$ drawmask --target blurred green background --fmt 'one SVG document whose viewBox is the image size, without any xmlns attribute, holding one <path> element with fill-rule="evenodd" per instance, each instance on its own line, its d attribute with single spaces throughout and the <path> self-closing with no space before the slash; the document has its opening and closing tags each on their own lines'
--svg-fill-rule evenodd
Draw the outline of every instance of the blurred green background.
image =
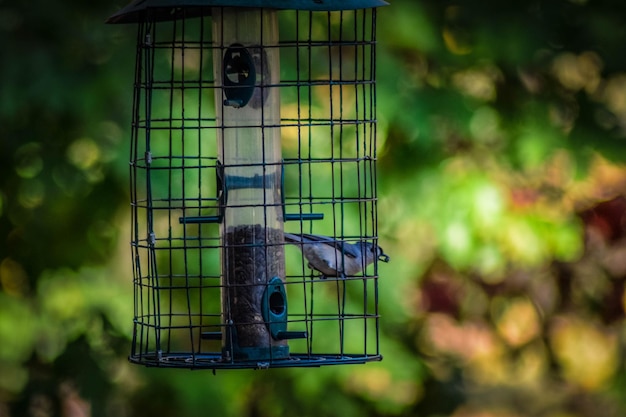
<svg viewBox="0 0 626 417">
<path fill-rule="evenodd" d="M 128 155 L 134 61 L 135 27 L 103 25 L 104 19 L 124 5 L 124 1 L 0 1 L 0 360 L 0 417 L 96 416 L 242 416 L 603 417 L 626 415 L 625 322 L 626 291 L 626 53 L 626 3 L 621 0 L 394 0 L 378 13 L 379 225 L 381 242 L 393 262 L 381 266 L 382 362 L 356 366 L 258 371 L 194 371 L 149 369 L 128 364 L 133 309 L 129 240 Z"/>
</svg>

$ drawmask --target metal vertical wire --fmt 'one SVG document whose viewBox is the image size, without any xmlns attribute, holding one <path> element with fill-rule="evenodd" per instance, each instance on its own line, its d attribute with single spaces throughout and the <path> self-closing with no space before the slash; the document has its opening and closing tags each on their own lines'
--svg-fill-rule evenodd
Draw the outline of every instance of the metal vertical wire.
<svg viewBox="0 0 626 417">
<path fill-rule="evenodd" d="M 158 266 L 156 256 L 156 237 L 154 233 L 154 219 L 153 215 L 154 211 L 152 193 L 152 170 L 151 139 L 152 99 L 154 64 L 154 54 L 155 50 L 153 44 L 156 40 L 156 26 L 152 25 L 147 28 L 151 29 L 146 34 L 145 44 L 147 51 L 145 55 L 145 97 L 145 120 L 146 126 L 145 135 L 145 152 L 144 160 L 146 175 L 146 199 L 147 235 L 148 260 L 149 258 L 148 271 L 150 282 L 148 287 L 151 291 L 152 299 L 148 298 L 148 313 L 154 316 L 153 330 L 155 334 L 155 346 L 158 357 L 162 351 L 160 330 L 161 326 L 161 307 L 160 300 Z M 148 338 L 150 327 L 149 326 L 146 336 Z M 154 311 L 151 311 L 151 300 Z"/>
<path fill-rule="evenodd" d="M 206 19 L 200 17 L 199 49 L 199 57 L 198 98 L 198 117 L 201 118 L 203 113 L 202 101 L 203 91 L 203 64 L 205 44 L 204 39 L 204 24 Z M 200 273 L 199 282 L 199 324 L 201 330 L 205 325 L 205 320 L 203 308 L 204 282 L 202 278 L 202 273 Z M 202 134 L 201 121 L 198 121 L 198 128 L 197 133 L 198 137 L 197 146 L 198 165 L 202 167 L 202 159 L 200 159 L 202 155 Z M 199 208 L 202 204 L 202 185 L 203 175 L 198 174 L 198 178 L 197 195 L 196 200 Z M 194 364 L 195 362 L 195 354 L 202 354 L 202 340 L 201 335 L 197 339 L 197 345 L 192 344 L 192 349 L 194 356 Z M 201 225 L 197 225 L 198 245 L 202 245 L 203 233 Z M 199 250 L 199 271 L 202 272 L 203 258 L 204 250 Z M 184 227 L 185 233 L 187 228 Z"/>
<path fill-rule="evenodd" d="M 164 314 L 162 314 L 159 267 L 157 256 L 157 238 L 154 228 L 155 218 L 154 220 L 155 210 L 153 192 L 153 173 L 152 136 L 151 131 L 153 115 L 153 91 L 154 81 L 155 58 L 157 35 L 156 25 L 152 25 L 152 34 L 148 33 L 146 43 L 148 50 L 146 54 L 146 70 L 150 72 L 146 74 L 145 80 L 146 84 L 146 112 L 145 116 L 146 130 L 145 164 L 146 176 L 146 213 L 148 221 L 148 242 L 150 265 L 150 275 L 151 283 L 150 287 L 153 297 L 152 305 L 154 310 L 153 314 L 156 318 L 154 327 L 156 352 L 158 357 L 161 357 L 163 350 L 161 334 L 162 322 L 162 318 L 170 319 L 169 310 Z"/>
<path fill-rule="evenodd" d="M 176 32 L 178 21 L 176 20 L 172 22 L 171 33 L 171 43 L 169 75 L 168 85 L 169 93 L 169 117 L 167 121 L 169 126 L 168 133 L 168 155 L 167 162 L 168 166 L 167 175 L 168 179 L 167 182 L 168 204 L 171 210 L 173 201 L 172 194 L 173 168 L 172 161 L 176 157 L 173 151 L 173 135 L 175 131 L 173 110 L 174 112 L 174 98 L 175 94 L 174 85 L 174 72 L 175 56 L 177 51 L 176 44 Z M 168 244 L 167 248 L 168 258 L 168 266 L 169 272 L 168 276 L 169 290 L 164 286 L 159 287 L 162 289 L 166 289 L 168 306 L 167 307 L 167 324 L 165 328 L 167 336 L 167 352 L 171 351 L 172 336 L 173 318 L 174 315 L 173 306 L 174 286 L 175 288 L 173 265 L 174 257 L 173 255 L 174 251 L 172 246 L 173 240 L 171 222 L 171 217 L 168 215 Z M 184 191 L 184 174 L 182 188 Z"/>
<path fill-rule="evenodd" d="M 335 149 L 335 120 L 334 122 L 336 104 L 334 95 L 335 83 L 338 85 L 340 98 L 342 93 L 341 78 L 341 53 L 338 58 L 339 72 L 339 78 L 335 79 L 333 64 L 333 47 L 338 47 L 334 45 L 331 16 L 332 12 L 328 12 L 327 16 L 328 36 L 328 61 L 330 111 L 331 173 L 331 187 L 333 236 L 343 238 L 344 234 L 344 220 L 343 211 L 344 207 L 342 202 L 343 190 L 342 176 L 341 175 L 343 166 L 341 141 L 343 132 L 342 119 L 343 111 L 340 100 L 338 107 L 339 111 L 338 129 L 339 131 L 339 161 L 336 160 Z M 342 295 L 342 282 L 339 280 L 335 280 L 336 293 L 337 297 L 337 321 L 339 352 L 341 358 L 344 354 L 344 342 L 345 318 L 343 314 Z M 346 259 L 337 250 L 335 253 L 335 262 L 343 268 Z M 343 12 L 339 10 L 339 25 L 340 27 L 337 41 L 340 49 L 342 40 L 341 35 L 341 28 L 343 16 Z M 337 179 L 336 175 L 339 175 L 339 194 L 337 196 L 335 187 Z M 340 200 L 339 208 L 340 220 L 338 226 L 337 211 L 337 200 Z"/>
<path fill-rule="evenodd" d="M 312 110 L 313 106 L 312 99 L 313 93 L 311 85 L 312 83 L 312 61 L 313 57 L 312 52 L 312 33 L 314 14 L 313 12 L 308 12 L 308 24 L 307 37 L 308 41 L 307 50 L 307 61 L 308 65 L 307 70 L 306 84 L 307 88 L 307 99 L 308 120 L 312 120 Z M 308 348 L 307 352 L 310 359 L 313 355 L 314 327 L 314 305 L 315 295 L 314 291 L 313 278 L 311 277 L 308 284 L 310 291 L 309 297 L 310 301 L 310 311 L 308 315 L 307 329 L 309 333 L 308 344 Z M 309 191 L 308 201 L 310 213 L 314 211 L 312 188 L 313 181 L 312 168 L 313 164 L 307 164 L 308 170 L 308 177 Z M 311 159 L 312 151 L 312 125 L 307 130 L 307 154 Z M 300 201 L 302 201 L 302 183 L 299 181 L 299 191 Z M 305 264 L 302 262 L 301 269 L 303 277 L 305 276 Z M 300 163 L 301 157 L 301 153 L 299 148 L 298 158 Z M 299 135 L 298 141 L 300 144 L 301 140 Z M 312 224 L 309 224 L 309 228 L 312 229 Z"/>
<path fill-rule="evenodd" d="M 129 187 L 131 196 L 131 263 L 133 266 L 133 280 L 134 320 L 133 332 L 131 350 L 131 356 L 135 356 L 138 342 L 142 340 L 143 336 L 143 327 L 137 328 L 137 318 L 143 316 L 143 294 L 141 290 L 140 282 L 142 273 L 141 264 L 141 258 L 138 247 L 137 238 L 139 231 L 139 225 L 136 201 L 137 201 L 137 191 L 136 187 L 137 179 L 137 169 L 136 164 L 132 162 L 137 160 L 137 129 L 133 126 L 131 129 L 131 145 L 130 149 L 131 161 L 129 164 L 129 176 L 130 182 Z M 143 32 L 144 23 L 138 25 L 137 32 L 135 66 L 135 73 L 133 91 L 133 113 L 132 118 L 134 126 L 135 121 L 139 119 L 139 108 L 138 104 L 140 99 L 139 85 L 141 81 Z"/>
<path fill-rule="evenodd" d="M 295 14 L 296 28 L 295 39 L 296 57 L 295 61 L 296 71 L 296 91 L 297 117 L 299 121 L 302 116 L 302 96 L 301 98 L 302 91 L 300 70 L 301 72 L 301 65 L 300 50 L 302 47 L 299 31 L 297 30 L 300 26 L 302 12 L 296 10 Z M 306 296 L 306 286 L 304 273 L 302 273 L 301 285 L 303 297 L 302 296 L 304 311 L 307 312 L 308 304 Z M 298 122 L 297 127 L 298 147 L 298 154 L 301 154 L 301 142 L 299 139 L 302 134 L 302 127 Z M 311 333 L 310 323 L 307 314 L 303 317 L 307 333 L 310 337 Z M 302 214 L 302 207 L 301 204 L 298 208 L 298 213 L 300 217 L 299 223 L 301 228 L 303 223 Z M 306 340 L 306 353 L 310 353 L 311 349 L 309 336 Z M 302 165 L 298 164 L 298 176 L 302 178 Z M 298 196 L 299 200 L 302 200 L 302 192 L 301 187 L 298 187 Z M 283 188 L 282 193 L 286 192 Z M 286 198 L 283 194 L 282 199 Z M 284 168 L 283 170 L 283 177 L 284 175 Z"/>
<path fill-rule="evenodd" d="M 262 187 L 264 191 L 267 186 L 267 168 L 266 139 L 267 127 L 265 124 L 265 106 L 261 104 L 261 141 L 262 165 Z M 263 191 L 263 204 L 265 208 L 263 212 L 264 239 L 266 244 L 263 248 L 265 259 L 268 259 L 269 247 L 268 242 L 274 245 L 270 238 L 270 230 L 268 224 L 267 193 Z M 265 46 L 264 31 L 264 26 L 265 22 L 262 17 L 263 13 L 263 9 L 259 9 L 258 12 L 260 23 L 260 44 Z M 267 86 L 267 82 L 272 80 L 262 79 L 259 87 L 261 102 L 265 96 Z M 260 68 L 264 69 L 269 64 L 265 62 L 266 56 L 263 48 L 260 48 Z M 263 266 L 265 277 L 271 277 L 270 263 L 265 262 Z M 268 331 L 266 344 L 271 345 L 272 342 L 270 333 Z M 269 357 L 270 363 L 274 358 L 274 353 L 271 348 L 269 351 Z M 257 238 L 253 238 L 253 242 L 257 242 Z M 270 48 L 276 45 L 269 45 Z M 266 291 L 268 286 L 266 283 Z"/>
<path fill-rule="evenodd" d="M 181 141 L 182 165 L 182 198 L 183 210 L 186 203 L 186 166 L 187 156 L 185 140 L 185 134 L 187 126 L 187 119 L 185 113 L 185 92 L 186 88 L 185 81 L 185 69 L 186 31 L 186 22 L 187 20 L 185 11 L 183 11 L 183 17 L 181 20 L 182 31 L 180 48 L 181 60 L 181 66 L 183 69 L 181 72 L 181 83 L 183 87 L 181 89 L 181 116 L 182 120 Z M 196 353 L 193 347 L 195 344 L 195 333 L 194 318 L 198 313 L 193 310 L 190 292 L 194 286 L 190 285 L 188 247 L 187 243 L 187 228 L 183 226 L 184 252 L 183 250 L 184 260 L 184 267 L 186 290 L 187 318 L 189 325 L 189 334 L 191 359 L 192 363 L 196 363 Z M 170 227 L 171 229 L 171 217 L 169 217 Z"/>
<path fill-rule="evenodd" d="M 375 71 L 376 60 L 375 56 L 376 32 L 376 9 L 371 9 L 364 14 L 363 23 L 363 38 L 369 40 L 369 43 L 366 42 L 363 47 L 363 78 L 369 80 L 369 95 L 370 99 L 369 112 L 369 117 L 366 118 L 373 121 L 368 127 L 366 124 L 363 135 L 364 139 L 368 137 L 371 149 L 369 153 L 369 180 L 371 184 L 368 194 L 372 200 L 370 207 L 371 218 L 370 222 L 371 226 L 371 234 L 373 238 L 373 243 L 378 245 L 377 211 L 376 176 L 376 113 L 375 84 L 376 80 Z M 375 329 L 375 344 L 374 355 L 380 356 L 379 339 L 379 320 L 380 322 L 378 307 L 378 264 L 376 261 L 373 268 L 374 272 L 372 279 L 374 295 L 374 310 L 373 317 Z M 370 52 L 370 60 L 369 65 L 365 64 L 367 55 L 366 51 Z M 364 299 L 364 305 L 366 312 L 369 311 L 367 299 Z M 370 14 L 371 24 L 368 24 L 367 13 Z M 369 77 L 365 76 L 368 72 L 369 67 Z M 365 348 L 367 349 L 367 336 Z M 367 190 L 367 186 L 363 187 Z"/>
<path fill-rule="evenodd" d="M 366 172 L 362 173 L 362 164 L 360 160 L 361 152 L 360 154 L 361 146 L 360 140 L 366 140 L 360 134 L 360 130 L 358 126 L 355 132 L 356 156 L 359 160 L 356 167 L 357 183 L 360 185 L 357 188 L 357 199 L 361 202 L 363 198 L 367 198 L 368 194 L 366 190 L 363 196 L 362 192 L 362 177 Z M 355 41 L 354 46 L 354 65 L 353 69 L 356 79 L 359 72 L 359 46 L 356 41 L 359 37 L 358 30 L 358 14 L 355 13 L 353 20 L 353 36 Z M 367 221 L 366 223 L 360 213 L 367 213 L 367 202 L 359 203 L 359 227 L 361 236 L 367 236 Z M 368 282 L 364 279 L 362 283 L 363 299 L 362 306 L 363 308 L 362 313 L 364 317 L 367 317 L 368 309 Z M 355 98 L 355 113 L 358 120 L 361 109 L 359 105 L 359 86 L 355 84 L 355 90 L 354 94 Z M 367 344 L 368 332 L 367 320 L 363 320 L 364 347 L 365 356 L 368 354 Z M 365 79 L 365 67 L 361 61 L 361 79 Z M 362 22 L 363 29 L 365 29 L 366 13 L 363 13 Z M 361 38 L 365 40 L 365 33 L 361 33 Z"/>
</svg>

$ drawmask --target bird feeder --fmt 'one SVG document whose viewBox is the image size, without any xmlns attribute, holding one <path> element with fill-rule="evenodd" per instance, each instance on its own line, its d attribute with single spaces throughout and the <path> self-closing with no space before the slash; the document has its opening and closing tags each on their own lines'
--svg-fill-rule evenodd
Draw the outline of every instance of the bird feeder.
<svg viewBox="0 0 626 417">
<path fill-rule="evenodd" d="M 363 265 L 359 274 L 323 276 L 309 266 L 297 245 L 287 245 L 284 235 L 322 234 L 338 244 L 336 253 L 342 258 L 342 245 L 364 242 L 377 246 L 375 44 L 376 7 L 387 4 L 380 0 L 136 0 L 110 17 L 108 23 L 136 23 L 137 39 L 131 137 L 130 184 L 132 215 L 131 242 L 134 284 L 134 327 L 130 362 L 151 366 L 212 369 L 311 366 L 379 361 L 378 260 Z"/>
</svg>

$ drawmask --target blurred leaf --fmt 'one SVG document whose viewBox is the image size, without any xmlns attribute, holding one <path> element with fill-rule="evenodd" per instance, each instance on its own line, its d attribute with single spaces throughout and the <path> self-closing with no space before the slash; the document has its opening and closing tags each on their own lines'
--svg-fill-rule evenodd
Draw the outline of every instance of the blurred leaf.
<svg viewBox="0 0 626 417">
<path fill-rule="evenodd" d="M 589 323 L 575 318 L 562 317 L 554 323 L 551 332 L 551 341 L 559 363 L 563 368 L 564 376 L 574 383 L 592 390 L 600 389 L 615 372 L 618 359 L 617 342 L 616 337 Z"/>
</svg>

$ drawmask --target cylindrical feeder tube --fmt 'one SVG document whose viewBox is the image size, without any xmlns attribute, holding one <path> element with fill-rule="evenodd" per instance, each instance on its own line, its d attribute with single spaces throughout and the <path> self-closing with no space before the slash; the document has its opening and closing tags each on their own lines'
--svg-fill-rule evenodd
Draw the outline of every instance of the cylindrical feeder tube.
<svg viewBox="0 0 626 417">
<path fill-rule="evenodd" d="M 287 357 L 289 353 L 286 341 L 272 337 L 266 311 L 270 281 L 275 288 L 269 306 L 273 317 L 286 317 L 286 300 L 277 300 L 285 295 L 282 284 L 285 274 L 283 222 L 281 199 L 281 166 L 279 72 L 278 28 L 276 11 L 263 9 L 216 7 L 213 11 L 213 39 L 217 47 L 214 51 L 215 91 L 219 157 L 221 162 L 224 211 L 221 233 L 223 239 L 222 260 L 222 311 L 225 328 L 222 348 L 224 360 L 267 360 Z"/>
</svg>

